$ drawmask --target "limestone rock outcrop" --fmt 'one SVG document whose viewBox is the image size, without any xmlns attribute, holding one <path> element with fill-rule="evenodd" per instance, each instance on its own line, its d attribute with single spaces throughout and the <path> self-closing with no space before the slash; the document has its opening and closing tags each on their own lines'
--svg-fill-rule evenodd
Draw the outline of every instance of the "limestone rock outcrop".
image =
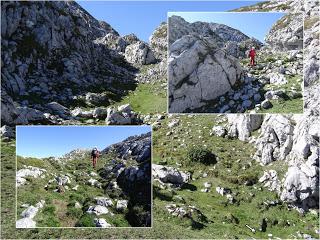
<svg viewBox="0 0 320 240">
<path fill-rule="evenodd" d="M 232 57 L 227 55 L 225 51 L 220 50 L 212 38 L 200 37 L 193 35 L 186 35 L 173 43 L 170 47 L 170 56 L 168 62 L 169 94 L 169 112 L 186 112 L 201 107 L 211 100 L 213 100 L 229 91 L 242 80 L 242 69 L 237 60 Z"/>
</svg>

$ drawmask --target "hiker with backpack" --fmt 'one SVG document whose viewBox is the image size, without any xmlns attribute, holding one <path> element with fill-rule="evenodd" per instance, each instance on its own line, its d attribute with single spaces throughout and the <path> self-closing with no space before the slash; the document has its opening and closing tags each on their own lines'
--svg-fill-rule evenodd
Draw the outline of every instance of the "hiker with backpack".
<svg viewBox="0 0 320 240">
<path fill-rule="evenodd" d="M 255 58 L 256 54 L 255 47 L 254 48 L 253 46 L 249 52 L 250 64 L 250 66 L 254 66 L 255 64 Z"/>
<path fill-rule="evenodd" d="M 93 167 L 94 169 L 96 166 L 97 160 L 99 156 L 100 152 L 98 151 L 97 147 L 94 147 L 92 151 L 91 152 L 91 156 Z"/>
</svg>

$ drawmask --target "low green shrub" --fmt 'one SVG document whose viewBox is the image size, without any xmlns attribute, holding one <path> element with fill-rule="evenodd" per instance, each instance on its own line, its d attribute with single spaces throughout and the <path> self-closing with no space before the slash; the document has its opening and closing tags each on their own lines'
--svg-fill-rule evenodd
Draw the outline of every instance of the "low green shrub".
<svg viewBox="0 0 320 240">
<path fill-rule="evenodd" d="M 54 205 L 48 205 L 44 207 L 42 211 L 44 214 L 50 214 L 54 215 L 55 213 L 56 208 L 55 207 Z"/>
<path fill-rule="evenodd" d="M 78 221 L 76 224 L 76 227 L 95 227 L 94 218 L 96 218 L 92 215 L 88 214 L 84 214 Z"/>
<path fill-rule="evenodd" d="M 200 147 L 194 147 L 190 149 L 189 148 L 187 155 L 188 159 L 192 162 L 199 162 L 206 165 L 213 164 L 214 164 L 217 162 L 215 154 L 214 154 L 210 151 L 207 149 Z"/>
</svg>

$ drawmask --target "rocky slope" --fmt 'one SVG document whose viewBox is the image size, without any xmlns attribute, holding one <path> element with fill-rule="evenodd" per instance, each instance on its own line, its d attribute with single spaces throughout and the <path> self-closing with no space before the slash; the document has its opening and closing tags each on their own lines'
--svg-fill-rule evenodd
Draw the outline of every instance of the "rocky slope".
<svg viewBox="0 0 320 240">
<path fill-rule="evenodd" d="M 120 101 L 122 97 L 126 95 L 137 87 L 138 77 L 142 65 L 146 65 L 159 62 L 148 44 L 141 41 L 133 34 L 121 36 L 108 24 L 95 19 L 75 2 L 71 1 L 59 2 L 3 2 L 1 16 L 2 55 L 1 114 L 2 125 L 33 124 L 41 123 L 48 124 L 63 124 L 82 123 L 71 111 L 78 107 L 91 108 L 92 112 L 97 107 L 106 107 Z M 93 117 L 88 113 L 83 113 L 86 117 L 91 116 L 91 122 Z"/>
<path fill-rule="evenodd" d="M 106 148 L 98 160 L 98 167 L 96 172 L 91 166 L 90 157 L 90 150 L 77 149 L 59 158 L 36 159 L 18 157 L 18 170 L 16 174 L 16 179 L 18 200 L 18 219 L 16 223 L 17 228 L 48 227 L 136 227 L 151 227 L 151 133 L 138 136 L 133 136 L 121 142 Z"/>
<path fill-rule="evenodd" d="M 319 115 L 318 107 L 320 99 L 318 92 L 319 92 L 319 80 L 320 76 L 319 63 L 320 59 L 318 50 L 319 44 L 319 2 L 311 0 L 304 1 L 292 0 L 282 0 L 280 1 L 273 0 L 265 2 L 259 4 L 238 9 L 235 11 L 284 11 L 288 12 L 288 16 L 293 16 L 297 14 L 303 14 L 304 30 L 303 34 L 304 48 L 304 107 L 307 114 Z M 292 41 L 296 41 L 298 37 L 301 38 L 301 27 L 294 27 L 302 23 L 295 22 L 294 18 L 284 17 L 281 21 L 293 27 L 293 32 L 289 31 L 283 35 L 287 37 L 291 33 L 293 38 Z M 295 33 L 299 33 L 299 36 L 295 37 Z"/>
<path fill-rule="evenodd" d="M 257 40 L 252 39 L 237 30 L 221 24 L 200 22 L 188 23 L 182 17 L 175 16 L 169 17 L 169 54 L 168 67 L 169 89 L 169 112 L 244 112 L 249 110 L 271 112 L 282 112 L 286 109 L 290 112 L 302 112 L 301 90 L 302 78 L 302 27 L 300 15 L 294 16 L 288 15 L 285 19 L 278 22 L 274 25 L 266 37 L 266 42 L 265 46 Z M 257 66 L 251 68 L 247 59 L 248 50 L 255 45 L 258 52 Z M 281 93 L 275 96 L 274 91 L 280 89 Z M 282 109 L 278 107 L 283 104 Z M 276 107 L 272 108 L 274 103 Z M 294 19 L 292 24 L 291 18 Z"/>
<path fill-rule="evenodd" d="M 206 233 L 213 233 L 217 236 L 225 238 L 246 238 L 250 237 L 259 238 L 316 238 L 319 234 L 318 230 L 319 172 L 318 164 L 319 160 L 319 119 L 315 117 L 307 119 L 301 115 L 257 115 L 220 115 L 210 116 L 188 115 L 169 115 L 155 131 L 154 136 L 153 160 L 154 194 L 155 202 L 154 207 L 160 222 L 170 221 L 174 226 L 174 232 L 185 231 L 187 225 L 189 229 L 197 229 L 198 236 L 206 236 Z"/>
<path fill-rule="evenodd" d="M 248 141 L 255 144 L 257 150 L 253 157 L 263 165 L 268 165 L 275 161 L 284 161 L 289 168 L 282 179 L 278 179 L 276 170 L 271 169 L 265 173 L 260 180 L 267 186 L 272 186 L 271 190 L 275 190 L 282 200 L 291 204 L 302 212 L 307 211 L 311 208 L 316 210 L 319 206 L 319 136 L 320 132 L 318 127 L 320 123 L 319 118 L 314 117 L 279 115 L 270 115 L 263 117 L 260 115 L 239 115 L 234 116 L 228 116 L 228 129 L 225 134 L 230 137 L 236 137 L 243 141 Z M 259 128 L 259 134 L 255 137 L 250 137 L 251 133 Z"/>
</svg>

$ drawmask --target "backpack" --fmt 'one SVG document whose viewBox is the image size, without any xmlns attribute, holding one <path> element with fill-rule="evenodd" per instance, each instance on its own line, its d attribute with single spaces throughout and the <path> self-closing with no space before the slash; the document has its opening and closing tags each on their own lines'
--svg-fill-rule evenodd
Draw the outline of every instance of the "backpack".
<svg viewBox="0 0 320 240">
<path fill-rule="evenodd" d="M 93 157 L 97 157 L 98 155 L 98 150 L 93 149 L 91 153 L 92 158 Z"/>
</svg>

